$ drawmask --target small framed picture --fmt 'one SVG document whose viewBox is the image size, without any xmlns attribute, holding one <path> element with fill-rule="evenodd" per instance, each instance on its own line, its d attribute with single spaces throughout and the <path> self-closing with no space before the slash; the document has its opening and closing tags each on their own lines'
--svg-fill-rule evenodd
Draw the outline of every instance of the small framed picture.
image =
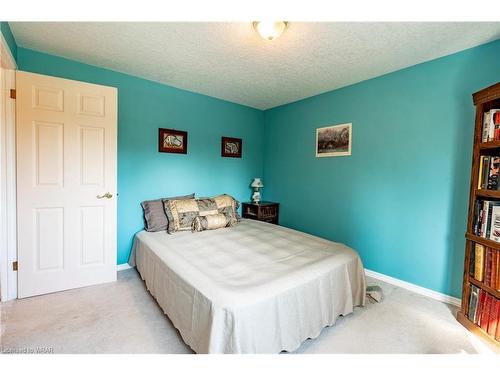
<svg viewBox="0 0 500 375">
<path fill-rule="evenodd" d="M 242 139 L 236 138 L 226 137 L 222 137 L 221 144 L 221 156 L 224 157 L 228 157 L 241 158 L 242 156 Z"/>
<path fill-rule="evenodd" d="M 159 128 L 159 152 L 172 153 L 176 153 L 187 154 L 187 146 L 188 136 L 187 132 L 178 130 Z"/>
<path fill-rule="evenodd" d="M 324 127 L 316 129 L 316 157 L 346 156 L 351 155 L 352 131 L 352 123 L 346 123 L 332 126 Z"/>
</svg>

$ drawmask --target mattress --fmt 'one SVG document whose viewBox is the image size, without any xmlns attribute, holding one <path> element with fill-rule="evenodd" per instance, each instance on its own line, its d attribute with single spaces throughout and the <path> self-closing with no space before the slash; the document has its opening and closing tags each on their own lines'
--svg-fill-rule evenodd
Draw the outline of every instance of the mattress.
<svg viewBox="0 0 500 375">
<path fill-rule="evenodd" d="M 165 232 L 150 232 L 142 231 L 136 234 L 130 261 L 131 266 L 136 266 L 149 291 L 180 333 L 184 341 L 197 353 L 276 353 L 296 350 L 305 339 L 317 337 L 323 328 L 334 324 L 338 316 L 351 313 L 354 307 L 365 304 L 365 279 L 363 265 L 357 253 L 349 247 L 284 227 L 258 221 L 244 219 L 234 227 L 193 233 L 183 232 L 170 235 Z"/>
</svg>

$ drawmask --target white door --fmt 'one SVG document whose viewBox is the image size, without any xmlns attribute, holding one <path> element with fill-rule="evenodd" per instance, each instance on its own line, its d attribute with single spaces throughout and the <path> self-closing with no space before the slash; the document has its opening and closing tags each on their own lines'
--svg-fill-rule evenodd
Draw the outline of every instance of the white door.
<svg viewBox="0 0 500 375">
<path fill-rule="evenodd" d="M 117 92 L 115 88 L 18 71 L 16 75 L 17 109 L 17 203 L 18 225 L 18 297 L 20 298 L 116 280 L 116 196 L 117 174 Z"/>
</svg>

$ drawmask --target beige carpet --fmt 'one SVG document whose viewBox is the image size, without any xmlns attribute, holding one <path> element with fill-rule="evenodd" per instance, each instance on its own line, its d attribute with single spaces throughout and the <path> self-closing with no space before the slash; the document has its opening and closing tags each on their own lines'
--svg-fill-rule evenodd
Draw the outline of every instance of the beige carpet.
<svg viewBox="0 0 500 375">
<path fill-rule="evenodd" d="M 1 333 L 0 348 L 4 353 L 21 350 L 43 348 L 52 348 L 54 353 L 192 353 L 189 347 L 184 344 L 180 336 L 145 288 L 144 284 L 135 270 L 120 271 L 117 282 L 13 301 L 1 304 Z M 369 302 L 366 307 L 356 308 L 353 314 L 339 319 L 334 326 L 325 328 L 317 339 L 305 341 L 296 353 L 476 353 L 475 341 L 455 319 L 456 308 L 373 279 L 368 278 L 368 285 L 380 285 L 385 293 L 385 300 L 378 304 Z"/>
</svg>

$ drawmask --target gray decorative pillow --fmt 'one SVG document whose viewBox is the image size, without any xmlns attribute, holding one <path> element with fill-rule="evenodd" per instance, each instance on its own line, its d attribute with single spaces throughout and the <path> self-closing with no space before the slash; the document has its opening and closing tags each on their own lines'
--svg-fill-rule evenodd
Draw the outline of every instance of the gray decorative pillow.
<svg viewBox="0 0 500 375">
<path fill-rule="evenodd" d="M 145 201 L 141 203 L 143 209 L 144 221 L 144 226 L 146 231 L 150 232 L 154 232 L 163 230 L 167 230 L 168 226 L 168 220 L 164 210 L 163 200 L 174 199 L 180 200 L 187 199 L 193 199 L 195 195 L 193 194 L 182 196 L 167 198 Z"/>
</svg>

